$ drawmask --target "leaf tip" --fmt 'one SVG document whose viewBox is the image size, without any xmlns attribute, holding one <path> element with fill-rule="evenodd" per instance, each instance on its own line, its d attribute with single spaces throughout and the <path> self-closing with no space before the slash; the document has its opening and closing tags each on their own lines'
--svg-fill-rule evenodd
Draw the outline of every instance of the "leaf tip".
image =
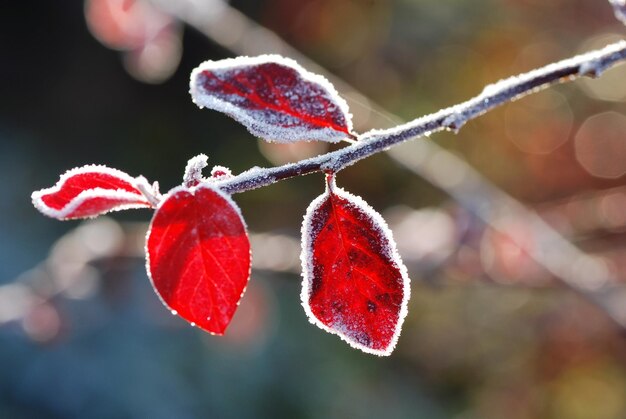
<svg viewBox="0 0 626 419">
<path fill-rule="evenodd" d="M 352 118 L 345 100 L 339 96 L 333 85 L 325 77 L 307 71 L 294 60 L 273 54 L 254 57 L 239 57 L 216 61 L 205 61 L 192 71 L 190 79 L 190 92 L 193 102 L 200 107 L 205 107 L 225 113 L 244 125 L 254 135 L 262 138 L 267 141 L 287 143 L 297 141 L 309 141 L 318 140 L 336 143 L 348 137 L 354 139 L 352 131 Z"/>
</svg>

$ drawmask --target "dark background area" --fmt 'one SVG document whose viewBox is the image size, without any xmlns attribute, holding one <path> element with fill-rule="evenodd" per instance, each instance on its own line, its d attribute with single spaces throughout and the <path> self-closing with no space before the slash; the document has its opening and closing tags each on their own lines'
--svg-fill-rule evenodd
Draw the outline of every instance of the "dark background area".
<svg viewBox="0 0 626 419">
<path fill-rule="evenodd" d="M 323 187 L 321 176 L 307 176 L 236 196 L 251 231 L 266 234 L 252 243 L 259 265 L 226 337 L 209 336 L 168 313 L 154 293 L 145 272 L 141 244 L 150 212 L 143 210 L 115 213 L 99 222 L 60 222 L 40 216 L 30 203 L 30 192 L 52 185 L 67 169 L 96 162 L 160 182 L 163 193 L 181 182 L 186 160 L 200 153 L 238 173 L 253 166 L 272 166 L 290 157 L 325 151 L 309 144 L 290 150 L 260 145 L 245 129 L 224 115 L 196 108 L 188 94 L 188 75 L 202 60 L 227 58 L 233 54 L 190 27 L 183 28 L 178 69 L 160 83 L 143 83 L 129 73 L 123 53 L 100 43 L 86 22 L 83 1 L 5 2 L 0 8 L 0 176 L 3 192 L 0 207 L 0 417 L 5 418 L 173 418 L 317 418 L 572 418 L 617 419 L 626 417 L 626 344 L 623 332 L 600 311 L 564 288 L 510 241 L 467 213 L 443 192 L 379 154 L 340 173 L 339 184 L 368 201 L 389 220 L 414 282 L 408 315 L 396 351 L 388 359 L 365 355 L 309 324 L 300 304 L 297 242 L 303 211 Z M 504 1 L 244 0 L 230 3 L 399 117 L 410 119 L 472 97 L 487 83 L 607 44 L 625 33 L 606 2 L 513 0 Z M 598 260 L 598 269 L 609 269 L 617 280 L 625 281 L 626 215 L 625 69 L 621 66 L 595 81 L 586 80 L 564 85 L 501 108 L 467 125 L 459 134 L 441 133 L 430 140 L 462 157 L 496 185 L 543 215 L 567 238 Z M 262 252 L 266 245 L 285 252 Z M 294 252 L 296 259 L 279 262 Z"/>
</svg>

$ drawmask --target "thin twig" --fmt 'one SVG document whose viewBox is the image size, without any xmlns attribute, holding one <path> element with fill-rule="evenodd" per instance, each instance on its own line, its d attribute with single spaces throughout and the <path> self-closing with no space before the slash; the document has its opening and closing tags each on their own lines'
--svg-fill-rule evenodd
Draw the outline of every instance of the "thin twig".
<svg viewBox="0 0 626 419">
<path fill-rule="evenodd" d="M 582 76 L 598 77 L 603 71 L 626 60 L 626 41 L 620 41 L 604 48 L 551 64 L 539 69 L 503 80 L 486 87 L 481 94 L 465 102 L 439 111 L 391 129 L 371 131 L 362 135 L 358 142 L 339 150 L 293 163 L 271 168 L 254 168 L 217 184 L 224 191 L 231 194 L 238 193 L 270 185 L 279 181 L 297 176 L 323 171 L 337 172 L 365 158 L 408 140 L 444 130 L 458 131 L 466 122 L 487 112 L 502 104 L 514 101 L 526 95 L 546 88 L 551 85 L 573 80 Z"/>
</svg>

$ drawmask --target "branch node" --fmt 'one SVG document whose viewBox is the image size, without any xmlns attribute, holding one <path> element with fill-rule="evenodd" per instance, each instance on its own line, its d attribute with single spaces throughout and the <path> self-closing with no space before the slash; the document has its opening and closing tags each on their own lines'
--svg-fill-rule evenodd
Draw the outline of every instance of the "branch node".
<svg viewBox="0 0 626 419">
<path fill-rule="evenodd" d="M 154 182 L 151 186 L 144 176 L 139 176 L 135 179 L 136 183 L 135 185 L 139 191 L 143 194 L 147 201 L 151 204 L 153 208 L 156 208 L 159 204 L 162 198 L 162 197 L 159 191 L 159 187 L 158 182 Z"/>
<path fill-rule="evenodd" d="M 337 164 L 337 158 L 333 157 L 321 164 L 320 165 L 320 170 L 327 174 L 333 173 L 337 171 L 338 171 Z"/>
<path fill-rule="evenodd" d="M 603 73 L 606 68 L 604 64 L 598 60 L 591 60 L 591 61 L 583 63 L 580 65 L 578 73 L 579 75 L 593 78 L 597 78 Z"/>
<path fill-rule="evenodd" d="M 456 134 L 459 132 L 462 127 L 467 121 L 462 115 L 457 113 L 453 113 L 442 120 L 442 127 Z"/>
</svg>

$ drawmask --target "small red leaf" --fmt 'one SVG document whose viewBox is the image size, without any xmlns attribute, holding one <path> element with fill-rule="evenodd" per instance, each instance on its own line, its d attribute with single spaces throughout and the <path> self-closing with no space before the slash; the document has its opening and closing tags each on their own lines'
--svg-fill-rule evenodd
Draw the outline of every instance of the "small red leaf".
<svg viewBox="0 0 626 419">
<path fill-rule="evenodd" d="M 223 334 L 235 311 L 249 279 L 251 262 L 249 240 L 242 217 L 233 201 L 220 191 L 204 183 L 192 188 L 180 187 L 170 191 L 157 210 L 151 223 L 147 238 L 147 269 L 157 293 L 168 308 L 188 321 L 213 334 Z"/>
<path fill-rule="evenodd" d="M 314 200 L 308 208 L 302 229 L 303 243 L 302 255 L 303 275 L 302 303 L 311 322 L 331 333 L 338 335 L 352 346 L 365 352 L 380 355 L 389 355 L 395 347 L 407 310 L 410 288 L 406 270 L 399 257 L 391 233 L 382 217 L 360 198 L 336 187 L 332 178 L 325 193 Z"/>
<path fill-rule="evenodd" d="M 50 188 L 37 191 L 32 194 L 32 200 L 35 207 L 45 215 L 62 220 L 93 217 L 112 211 L 133 208 L 151 207 L 150 203 L 137 186 L 146 180 L 142 178 L 134 178 L 123 172 L 103 166 L 91 165 L 73 169 L 62 175 L 56 185 Z"/>
<path fill-rule="evenodd" d="M 206 61 L 191 73 L 190 90 L 194 102 L 201 107 L 205 107 L 226 113 L 247 127 L 252 134 L 269 141 L 282 142 L 291 142 L 303 140 L 318 140 L 334 142 L 353 136 L 351 119 L 346 102 L 338 94 L 330 82 L 321 76 L 308 72 L 292 60 L 276 55 L 264 55 L 256 57 L 242 57 L 217 61 Z"/>
</svg>

